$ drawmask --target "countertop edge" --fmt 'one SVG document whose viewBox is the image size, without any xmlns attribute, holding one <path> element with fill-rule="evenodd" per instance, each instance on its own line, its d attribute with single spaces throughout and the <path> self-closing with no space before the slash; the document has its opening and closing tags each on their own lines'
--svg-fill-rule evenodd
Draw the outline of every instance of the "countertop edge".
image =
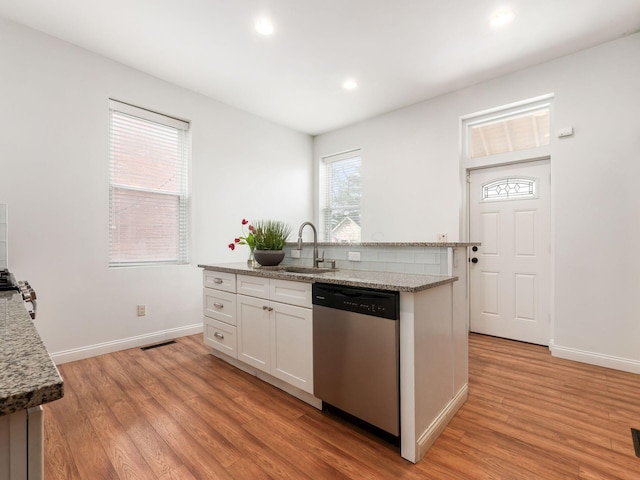
<svg viewBox="0 0 640 480">
<path fill-rule="evenodd" d="M 36 389 L 12 395 L 4 399 L 0 404 L 0 416 L 9 414 L 35 407 L 63 398 L 64 394 L 64 382 L 61 380 L 52 384 L 44 385 Z"/>
<path fill-rule="evenodd" d="M 325 242 L 318 242 L 317 245 L 327 247 L 348 247 L 350 248 L 362 246 L 373 247 L 377 246 L 382 247 L 453 247 L 464 247 L 481 246 L 481 242 L 359 242 L 347 243 Z M 285 246 L 297 246 L 297 242 L 287 242 Z M 304 241 L 302 245 L 313 245 L 313 242 Z"/>
<path fill-rule="evenodd" d="M 8 292 L 2 292 L 0 299 L 5 301 L 6 315 L 2 348 L 0 352 L 0 366 L 2 370 L 0 377 L 0 417 L 57 400 L 64 396 L 64 382 L 55 364 L 51 358 L 41 338 L 18 293 Z"/>
<path fill-rule="evenodd" d="M 413 293 L 422 291 L 457 281 L 459 277 L 455 276 L 413 274 L 386 272 L 378 272 L 359 270 L 337 270 L 333 272 L 317 274 L 309 273 L 296 273 L 277 270 L 246 267 L 241 264 L 198 264 L 198 267 L 207 270 L 229 273 L 303 282 L 308 283 L 326 283 L 340 285 Z"/>
</svg>

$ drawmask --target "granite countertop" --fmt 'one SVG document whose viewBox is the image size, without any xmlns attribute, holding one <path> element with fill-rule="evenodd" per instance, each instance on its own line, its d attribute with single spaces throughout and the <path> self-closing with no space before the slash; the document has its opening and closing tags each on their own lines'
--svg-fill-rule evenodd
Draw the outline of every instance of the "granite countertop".
<svg viewBox="0 0 640 480">
<path fill-rule="evenodd" d="M 346 243 L 324 242 L 317 242 L 318 247 L 319 246 L 344 247 L 353 248 L 360 246 L 385 247 L 450 247 L 454 248 L 459 247 L 465 247 L 480 246 L 481 242 L 352 242 Z M 286 246 L 297 246 L 297 242 L 287 242 Z M 303 245 L 313 245 L 313 242 L 308 241 L 303 243 Z"/>
<path fill-rule="evenodd" d="M 320 273 L 299 273 L 289 272 L 282 270 L 287 265 L 275 267 L 248 267 L 246 263 L 224 263 L 222 264 L 200 264 L 198 267 L 208 270 L 298 281 L 313 283 L 318 282 L 358 287 L 405 292 L 416 292 L 458 281 L 458 276 L 413 274 L 342 269 Z"/>
<path fill-rule="evenodd" d="M 20 293 L 12 292 L 0 292 L 0 415 L 9 414 L 59 399 L 63 396 L 63 381 L 55 365 L 51 359 L 24 305 Z"/>
</svg>

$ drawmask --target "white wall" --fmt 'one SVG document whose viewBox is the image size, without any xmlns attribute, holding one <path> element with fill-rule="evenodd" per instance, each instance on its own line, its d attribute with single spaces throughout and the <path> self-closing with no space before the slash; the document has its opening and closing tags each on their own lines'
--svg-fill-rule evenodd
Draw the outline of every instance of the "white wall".
<svg viewBox="0 0 640 480">
<path fill-rule="evenodd" d="M 241 218 L 278 218 L 297 225 L 311 217 L 312 139 L 308 136 L 274 124 L 192 92 L 177 87 L 51 37 L 0 19 L 0 202 L 9 204 L 10 223 L 9 266 L 19 279 L 28 279 L 39 294 L 37 327 L 49 351 L 55 355 L 72 349 L 58 359 L 66 360 L 154 340 L 168 330 L 186 333 L 201 326 L 201 273 L 197 263 L 246 260 L 247 253 L 241 249 L 231 252 L 225 246 L 239 234 Z M 108 269 L 108 258 L 108 101 L 110 97 L 192 121 L 192 264 L 187 266 Z M 136 318 L 136 304 L 147 304 L 147 317 Z M 102 349 L 90 347 L 106 343 Z"/>
<path fill-rule="evenodd" d="M 635 183 L 640 174 L 640 33 L 384 115 L 315 138 L 314 157 L 316 164 L 321 156 L 357 147 L 363 148 L 363 184 L 362 227 L 363 241 L 434 241 L 437 232 L 447 232 L 451 241 L 460 240 L 460 209 L 462 194 L 460 175 L 459 134 L 460 116 L 549 93 L 555 94 L 553 128 L 574 126 L 575 136 L 559 140 L 552 136 L 551 152 L 555 262 L 554 354 L 640 372 L 640 316 L 640 256 L 634 254 L 640 234 L 640 193 Z"/>
</svg>

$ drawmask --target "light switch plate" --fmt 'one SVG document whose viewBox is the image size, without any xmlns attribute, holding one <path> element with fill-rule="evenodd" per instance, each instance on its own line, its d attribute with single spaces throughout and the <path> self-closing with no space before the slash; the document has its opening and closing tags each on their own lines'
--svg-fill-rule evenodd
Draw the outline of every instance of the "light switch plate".
<svg viewBox="0 0 640 480">
<path fill-rule="evenodd" d="M 348 253 L 348 260 L 351 261 L 360 261 L 360 252 L 358 251 L 351 251 L 349 252 Z"/>
</svg>

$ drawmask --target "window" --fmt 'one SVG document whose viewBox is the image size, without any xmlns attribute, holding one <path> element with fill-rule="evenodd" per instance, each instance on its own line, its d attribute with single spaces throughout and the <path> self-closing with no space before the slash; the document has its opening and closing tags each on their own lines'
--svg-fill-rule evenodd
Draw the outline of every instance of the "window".
<svg viewBox="0 0 640 480">
<path fill-rule="evenodd" d="M 320 206 L 321 226 L 323 241 L 330 242 L 361 242 L 361 180 L 360 176 L 361 164 L 360 150 L 354 150 L 344 153 L 323 157 L 321 164 L 320 189 Z"/>
<path fill-rule="evenodd" d="M 189 123 L 116 101 L 110 99 L 110 130 L 109 149 L 110 171 L 110 211 L 109 266 L 117 266 L 155 264 L 183 264 L 188 262 L 188 195 Z"/>
<path fill-rule="evenodd" d="M 482 190 L 482 199 L 487 201 L 496 200 L 510 200 L 528 198 L 537 198 L 537 183 L 535 179 L 531 178 L 505 178 L 483 185 Z"/>
<path fill-rule="evenodd" d="M 493 115 L 468 123 L 468 158 L 475 158 L 517 151 L 548 145 L 550 138 L 550 113 L 548 104 L 542 106 Z"/>
</svg>

